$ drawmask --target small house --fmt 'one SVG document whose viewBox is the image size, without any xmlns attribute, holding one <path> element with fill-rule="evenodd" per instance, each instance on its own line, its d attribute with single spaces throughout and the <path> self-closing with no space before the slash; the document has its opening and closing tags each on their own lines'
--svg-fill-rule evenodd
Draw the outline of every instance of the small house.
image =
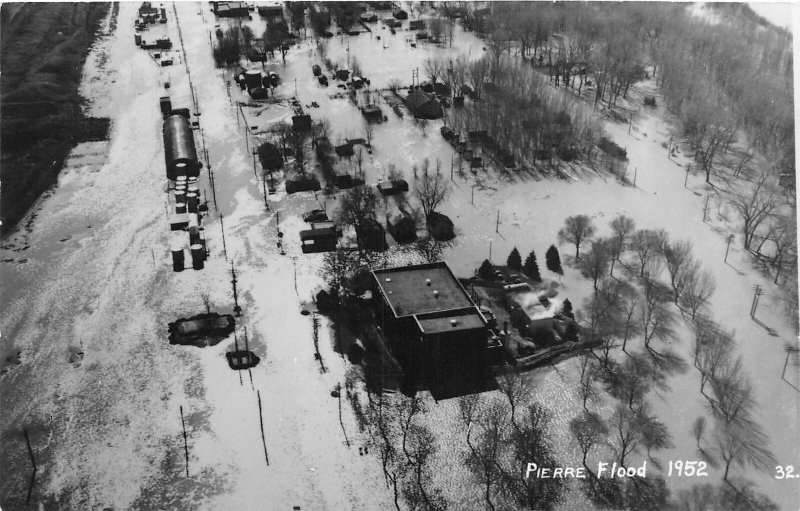
<svg viewBox="0 0 800 511">
<path fill-rule="evenodd" d="M 414 89 L 407 95 L 405 102 L 406 106 L 415 117 L 426 119 L 436 119 L 441 118 L 443 114 L 443 110 L 440 103 L 432 96 L 418 89 Z"/>
<path fill-rule="evenodd" d="M 399 194 L 405 192 L 409 191 L 409 185 L 405 180 L 401 179 L 395 180 L 388 180 L 379 182 L 377 186 L 379 192 L 384 196 Z"/>
<path fill-rule="evenodd" d="M 316 227 L 312 223 L 312 229 L 304 230 L 299 233 L 301 244 L 301 249 L 303 253 L 313 253 L 334 251 L 338 242 L 338 231 L 334 226 Z"/>
</svg>

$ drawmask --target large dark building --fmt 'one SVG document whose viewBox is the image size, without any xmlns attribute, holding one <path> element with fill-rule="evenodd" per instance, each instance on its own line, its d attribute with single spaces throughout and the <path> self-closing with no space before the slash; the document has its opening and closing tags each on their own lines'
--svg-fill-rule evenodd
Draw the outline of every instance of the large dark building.
<svg viewBox="0 0 800 511">
<path fill-rule="evenodd" d="M 468 386 L 480 380 L 484 369 L 495 358 L 488 347 L 489 335 L 488 321 L 444 261 L 433 263 L 376 270 L 372 272 L 376 286 L 374 297 L 378 320 L 404 370 L 417 380 L 424 379 L 432 393 L 449 398 L 448 388 Z"/>
</svg>

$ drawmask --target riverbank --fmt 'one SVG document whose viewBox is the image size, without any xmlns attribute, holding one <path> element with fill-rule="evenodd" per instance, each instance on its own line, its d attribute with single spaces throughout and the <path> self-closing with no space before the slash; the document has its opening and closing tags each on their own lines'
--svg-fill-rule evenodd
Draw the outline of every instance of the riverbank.
<svg viewBox="0 0 800 511">
<path fill-rule="evenodd" d="M 90 118 L 85 115 L 79 88 L 84 63 L 91 47 L 102 34 L 102 21 L 109 15 L 110 3 L 58 3 L 3 4 L 0 10 L 0 25 L 3 71 L 0 81 L 0 98 L 2 102 L 2 126 L 0 130 L 2 145 L 2 187 L 0 191 L 0 232 L 6 233 L 15 226 L 45 190 L 54 185 L 69 151 L 77 144 L 86 141 L 107 139 L 109 119 Z M 118 6 L 111 11 L 112 21 L 105 26 L 111 32 Z"/>
</svg>

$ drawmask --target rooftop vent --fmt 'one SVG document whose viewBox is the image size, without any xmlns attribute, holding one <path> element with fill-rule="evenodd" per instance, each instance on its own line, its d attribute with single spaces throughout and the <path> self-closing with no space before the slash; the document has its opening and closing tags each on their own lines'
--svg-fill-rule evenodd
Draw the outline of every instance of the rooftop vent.
<svg viewBox="0 0 800 511">
<path fill-rule="evenodd" d="M 433 293 L 434 296 L 438 298 L 439 294 L 438 290 L 434 290 Z"/>
<path fill-rule="evenodd" d="M 431 281 L 428 277 L 428 279 L 426 279 L 426 284 L 427 286 L 431 286 Z"/>
<path fill-rule="evenodd" d="M 458 321 L 456 319 L 452 319 L 451 318 L 450 323 L 452 327 L 456 327 L 458 325 Z"/>
<path fill-rule="evenodd" d="M 387 277 L 386 279 L 385 277 L 385 282 L 391 282 L 391 278 Z"/>
</svg>

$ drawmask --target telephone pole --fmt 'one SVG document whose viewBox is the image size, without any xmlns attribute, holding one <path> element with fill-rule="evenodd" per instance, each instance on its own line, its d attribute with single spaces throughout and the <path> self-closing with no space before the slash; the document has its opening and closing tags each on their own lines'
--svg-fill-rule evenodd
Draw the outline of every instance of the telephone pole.
<svg viewBox="0 0 800 511">
<path fill-rule="evenodd" d="M 234 302 L 235 304 L 233 309 L 236 316 L 239 317 L 241 316 L 241 308 L 238 303 L 237 285 L 236 287 L 237 279 L 236 274 L 233 262 L 231 262 L 231 272 L 232 280 L 231 280 L 233 291 Z"/>
</svg>

